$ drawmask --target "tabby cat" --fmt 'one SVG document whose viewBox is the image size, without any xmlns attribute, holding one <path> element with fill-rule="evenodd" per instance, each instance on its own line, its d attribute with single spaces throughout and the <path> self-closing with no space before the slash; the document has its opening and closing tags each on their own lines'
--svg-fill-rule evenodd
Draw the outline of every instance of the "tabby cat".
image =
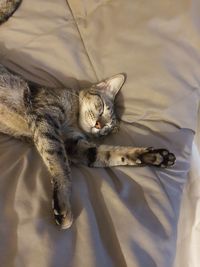
<svg viewBox="0 0 200 267">
<path fill-rule="evenodd" d="M 32 83 L 27 81 L 20 76 L 10 73 L 4 66 L 0 65 L 0 132 L 10 135 L 14 137 L 31 141 L 37 149 L 49 171 L 51 177 L 52 189 L 52 206 L 54 213 L 56 223 L 63 229 L 69 228 L 72 224 L 73 218 L 70 205 L 70 197 L 72 182 L 70 162 L 85 164 L 90 167 L 106 167 L 122 165 L 141 166 L 150 165 L 160 167 L 165 167 L 172 166 L 175 161 L 175 156 L 166 149 L 162 149 L 126 147 L 120 146 L 97 145 L 90 141 L 90 137 L 94 137 L 98 139 L 116 130 L 118 126 L 115 112 L 114 111 L 114 101 L 117 94 L 125 81 L 125 76 L 121 74 L 116 75 L 101 82 L 93 85 L 89 88 L 83 89 L 49 88 Z"/>
<path fill-rule="evenodd" d="M 0 0 L 0 24 L 6 21 L 15 11 L 19 6 L 21 4 L 22 0 Z"/>
</svg>

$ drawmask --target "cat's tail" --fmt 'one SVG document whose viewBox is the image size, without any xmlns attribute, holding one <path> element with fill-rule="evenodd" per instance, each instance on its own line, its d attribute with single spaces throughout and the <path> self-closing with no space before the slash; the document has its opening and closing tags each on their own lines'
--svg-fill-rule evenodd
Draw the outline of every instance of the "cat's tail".
<svg viewBox="0 0 200 267">
<path fill-rule="evenodd" d="M 22 1 L 23 0 L 0 0 L 0 24 L 4 23 L 5 21 L 9 19 L 16 10 L 20 5 Z"/>
</svg>

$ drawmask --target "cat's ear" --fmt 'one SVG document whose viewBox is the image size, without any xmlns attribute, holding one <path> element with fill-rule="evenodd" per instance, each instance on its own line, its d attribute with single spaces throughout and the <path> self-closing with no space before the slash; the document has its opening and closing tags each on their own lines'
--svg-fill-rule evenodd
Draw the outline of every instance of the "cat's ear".
<svg viewBox="0 0 200 267">
<path fill-rule="evenodd" d="M 125 74 L 117 74 L 101 82 L 96 85 L 99 90 L 103 90 L 108 96 L 110 96 L 113 100 L 117 94 L 122 87 L 126 79 L 126 78 Z"/>
</svg>

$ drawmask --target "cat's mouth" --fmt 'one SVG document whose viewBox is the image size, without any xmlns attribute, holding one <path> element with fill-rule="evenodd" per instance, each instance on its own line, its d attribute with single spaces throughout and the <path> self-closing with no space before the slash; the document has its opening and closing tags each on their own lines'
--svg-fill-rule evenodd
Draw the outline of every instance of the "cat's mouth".
<svg viewBox="0 0 200 267">
<path fill-rule="evenodd" d="M 112 132 L 116 132 L 116 128 L 118 128 L 116 124 L 113 124 L 113 122 L 106 122 L 102 120 L 97 120 L 96 123 L 91 126 L 91 122 L 86 119 L 87 118 L 80 117 L 79 120 L 79 125 L 82 130 L 87 134 L 96 138 L 99 138 L 107 135 Z"/>
<path fill-rule="evenodd" d="M 109 125 L 105 125 L 105 126 L 99 129 L 94 126 L 93 128 L 92 126 L 91 133 L 92 135 L 99 138 L 100 137 L 106 136 L 114 130 L 114 127 L 112 127 Z"/>
</svg>

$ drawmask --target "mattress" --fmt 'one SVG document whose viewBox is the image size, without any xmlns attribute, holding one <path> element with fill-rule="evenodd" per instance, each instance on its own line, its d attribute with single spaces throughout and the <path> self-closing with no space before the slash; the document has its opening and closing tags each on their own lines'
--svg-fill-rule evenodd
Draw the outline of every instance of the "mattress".
<svg viewBox="0 0 200 267">
<path fill-rule="evenodd" d="M 112 267 L 145 267 L 197 266 L 198 262 L 199 230 L 198 208 L 199 204 L 199 141 L 198 114 L 200 94 L 199 83 L 200 42 L 198 1 L 180 0 L 155 1 L 127 0 L 56 0 L 24 0 L 20 7 L 8 21 L 0 27 L 0 62 L 15 72 L 30 80 L 44 85 L 53 86 L 77 87 L 82 88 L 117 73 L 126 72 L 127 80 L 116 100 L 116 110 L 120 119 L 121 128 L 118 133 L 105 139 L 105 144 L 164 147 L 175 153 L 177 158 L 176 165 L 169 169 L 120 167 L 101 169 L 90 168 L 80 165 L 72 166 L 73 186 L 72 205 L 75 221 L 71 228 L 66 231 L 60 231 L 54 223 L 51 208 L 51 189 L 49 175 L 35 148 L 5 135 L 0 135 L 0 257 L 2 266 L 33 267 L 67 267 Z"/>
</svg>

